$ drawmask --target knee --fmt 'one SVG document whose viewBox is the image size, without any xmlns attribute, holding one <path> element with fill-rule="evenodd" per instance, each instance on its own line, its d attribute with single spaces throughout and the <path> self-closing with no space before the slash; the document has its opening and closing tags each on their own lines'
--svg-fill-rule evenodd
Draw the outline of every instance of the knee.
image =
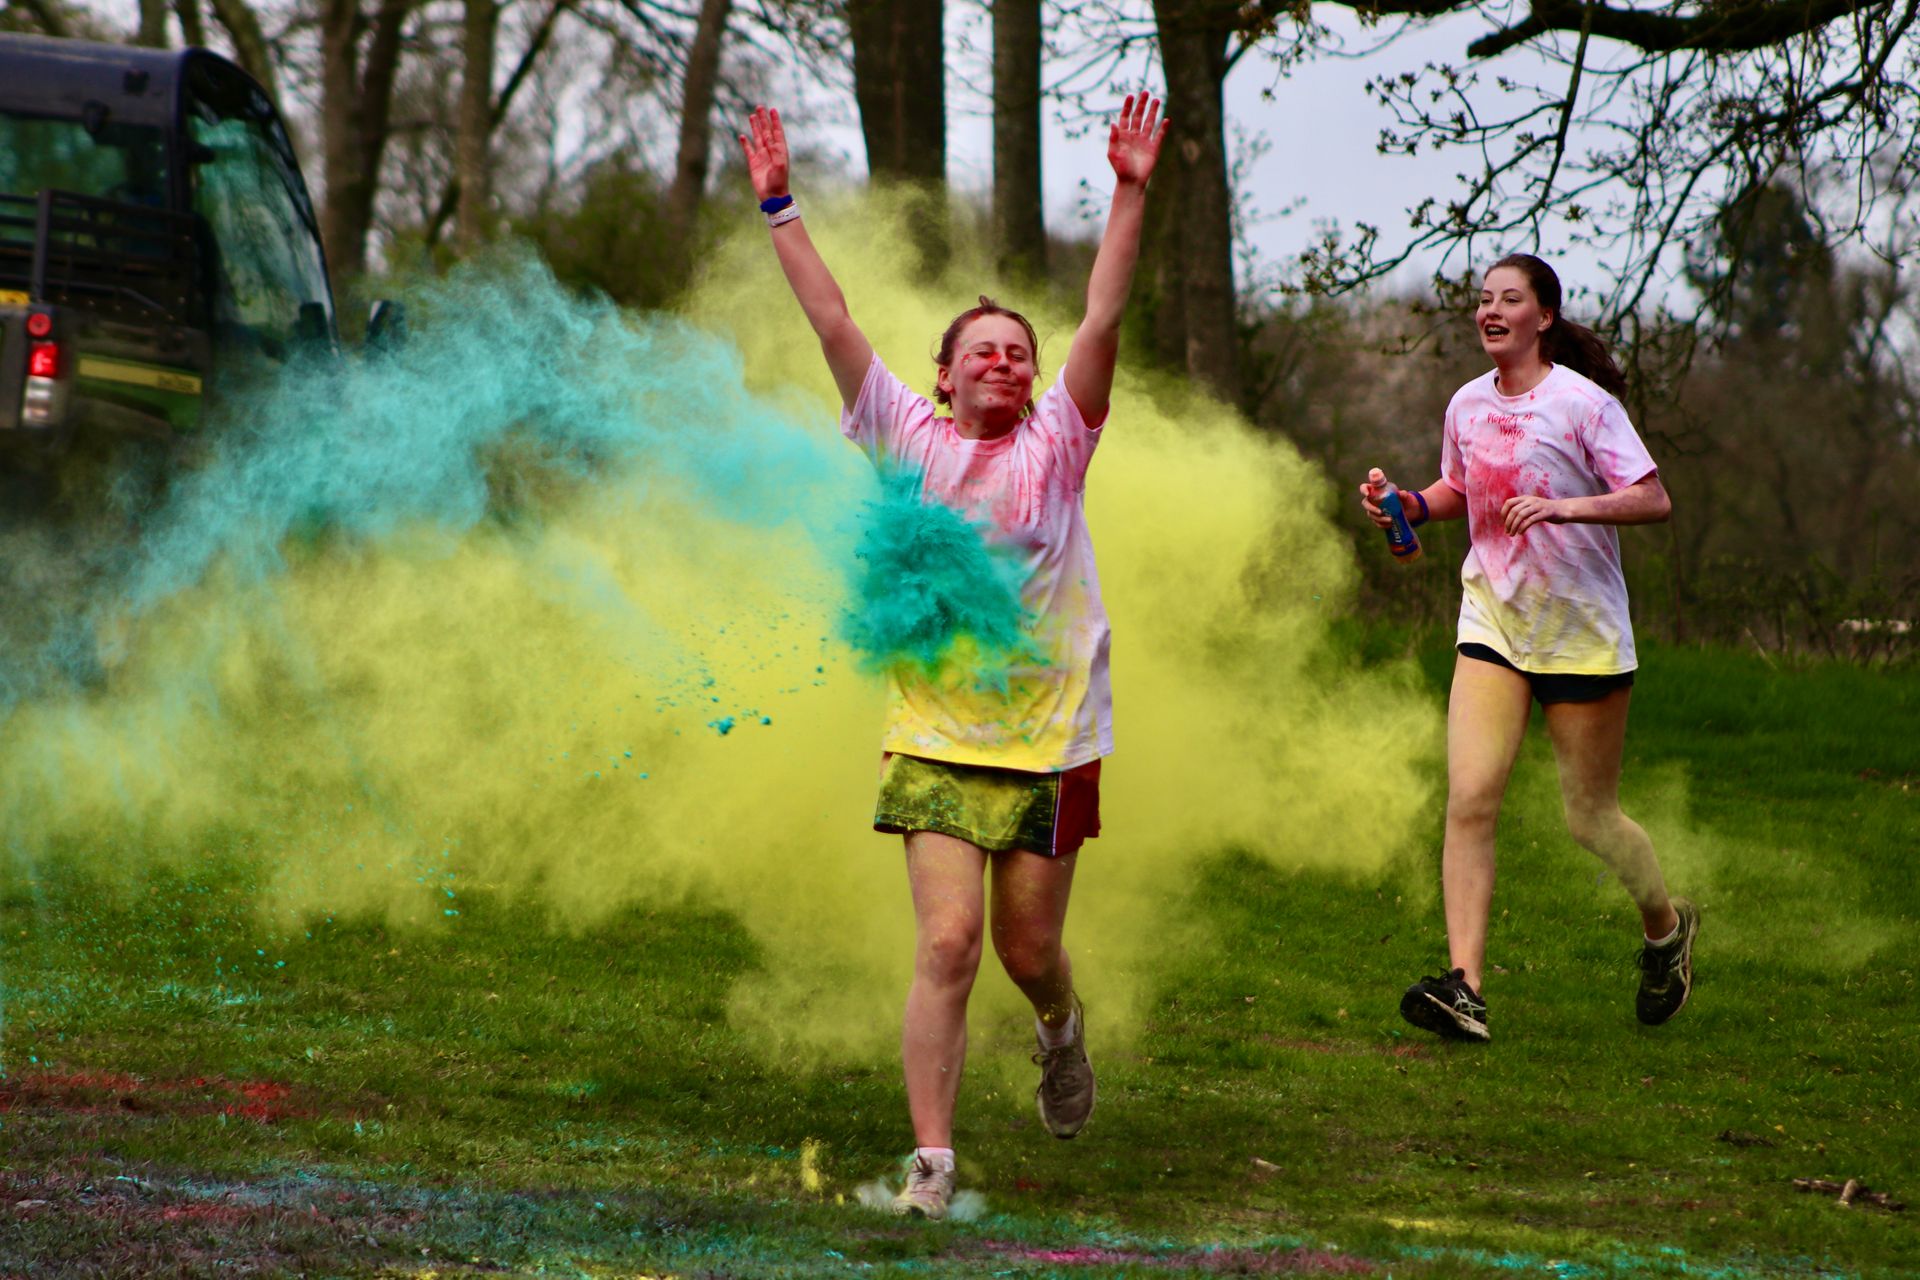
<svg viewBox="0 0 1920 1280">
<path fill-rule="evenodd" d="M 996 949 L 1007 976 L 1017 985 L 1023 986 L 1045 980 L 1058 969 L 1060 950 L 1060 939 L 1050 934 L 1044 937 L 1013 939 L 997 944 Z"/>
<path fill-rule="evenodd" d="M 981 950 L 981 932 L 979 926 L 963 924 L 939 925 L 923 933 L 918 945 L 917 970 L 923 978 L 941 987 L 965 986 L 972 982 L 977 971 Z"/>
<path fill-rule="evenodd" d="M 1617 805 L 1570 799 L 1564 803 L 1563 812 L 1569 834 L 1581 846 L 1593 851 L 1605 846 L 1618 826 L 1621 815 Z"/>
<path fill-rule="evenodd" d="M 1449 791 L 1446 816 L 1449 824 L 1470 830 L 1491 832 L 1497 824 L 1502 797 L 1499 791 L 1455 788 Z"/>
</svg>

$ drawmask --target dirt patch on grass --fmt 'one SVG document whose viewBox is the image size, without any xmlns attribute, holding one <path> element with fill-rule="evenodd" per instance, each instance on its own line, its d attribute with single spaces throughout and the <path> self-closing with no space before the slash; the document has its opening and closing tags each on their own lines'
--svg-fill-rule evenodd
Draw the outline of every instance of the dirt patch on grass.
<svg viewBox="0 0 1920 1280">
<path fill-rule="evenodd" d="M 247 1274 L 316 1269 L 338 1273 L 417 1251 L 407 1247 L 422 1215 L 386 1210 L 370 1198 L 321 1185 L 272 1193 L 258 1187 L 192 1182 L 165 1184 L 127 1175 L 50 1173 L 35 1175 L 0 1170 L 0 1274 L 15 1266 L 133 1275 Z"/>
<path fill-rule="evenodd" d="M 80 1071 L 18 1074 L 0 1082 L 0 1112 L 37 1111 L 88 1114 L 143 1114 L 177 1116 L 222 1115 L 270 1124 L 290 1117 L 311 1117 L 319 1111 L 291 1085 L 269 1080 L 233 1080 L 219 1075 L 156 1081 L 119 1073 Z"/>
<path fill-rule="evenodd" d="M 1375 1275 L 1382 1269 L 1374 1262 L 1325 1250 L 1302 1247 L 1264 1249 L 1234 1248 L 1156 1252 L 1141 1250 L 1091 1246 L 1049 1248 L 989 1241 L 980 1246 L 985 1253 L 999 1258 L 1059 1266 L 1118 1267 L 1207 1272 L 1229 1275 Z"/>
</svg>

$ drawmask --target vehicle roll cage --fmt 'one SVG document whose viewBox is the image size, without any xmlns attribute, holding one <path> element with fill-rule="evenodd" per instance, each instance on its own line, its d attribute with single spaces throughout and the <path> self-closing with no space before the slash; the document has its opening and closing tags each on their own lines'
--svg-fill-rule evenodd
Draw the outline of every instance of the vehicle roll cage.
<svg viewBox="0 0 1920 1280">
<path fill-rule="evenodd" d="M 69 192 L 44 189 L 35 196 L 0 194 L 0 276 L 24 277 L 34 302 L 84 302 L 104 314 L 127 313 L 125 318 L 162 318 L 177 325 L 203 325 L 202 290 L 195 286 L 201 264 L 193 214 L 128 205 Z M 7 268 L 21 257 L 29 258 L 25 273 Z"/>
</svg>

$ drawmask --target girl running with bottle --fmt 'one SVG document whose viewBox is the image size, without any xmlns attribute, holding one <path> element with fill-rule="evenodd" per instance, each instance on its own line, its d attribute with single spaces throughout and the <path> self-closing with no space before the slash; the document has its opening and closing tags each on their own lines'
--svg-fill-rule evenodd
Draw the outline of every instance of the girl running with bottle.
<svg viewBox="0 0 1920 1280">
<path fill-rule="evenodd" d="M 1504 793 L 1535 700 L 1540 701 L 1558 765 L 1565 820 L 1572 836 L 1616 874 L 1638 907 L 1644 933 L 1636 1011 L 1640 1022 L 1657 1026 L 1674 1016 L 1689 999 L 1699 911 L 1685 899 L 1670 897 L 1649 836 L 1618 805 L 1618 785 L 1636 657 L 1615 526 L 1665 521 L 1671 508 L 1656 467 L 1621 405 L 1626 381 L 1600 337 L 1563 317 L 1561 284 L 1550 266 L 1536 256 L 1515 253 L 1486 272 L 1475 319 L 1481 345 L 1495 367 L 1458 390 L 1445 413 L 1440 479 L 1400 496 L 1412 522 L 1466 518 L 1471 542 L 1462 570 L 1463 593 L 1448 717 L 1448 789 L 1441 877 L 1452 969 L 1442 976 L 1422 978 L 1405 992 L 1400 1011 L 1409 1022 L 1447 1037 L 1485 1041 L 1490 1037 L 1482 981 L 1495 863 L 1495 829 Z M 1366 514 L 1385 529 L 1384 478 L 1377 472 L 1359 489 Z"/>
<path fill-rule="evenodd" d="M 1139 248 L 1145 192 L 1165 133 L 1157 99 L 1128 96 L 1107 141 L 1116 184 L 1106 228 L 1089 278 L 1086 310 L 1057 381 L 1035 400 L 1038 342 L 1026 318 L 983 297 L 948 326 L 935 356 L 931 398 L 908 387 L 879 360 L 807 232 L 789 186 L 789 153 L 778 112 L 758 108 L 740 141 L 782 269 L 819 341 L 843 402 L 842 431 L 881 466 L 914 473 L 925 501 L 945 503 L 979 522 L 1021 565 L 1030 644 L 1047 658 L 990 683 L 972 672 L 892 671 L 875 828 L 902 834 L 917 933 L 914 975 L 905 1008 L 902 1057 L 916 1145 L 895 1212 L 944 1218 L 954 1192 L 953 1120 L 966 1046 L 966 1010 L 985 937 L 1036 1013 L 1037 1110 L 1054 1136 L 1071 1139 L 1085 1125 L 1096 1101 L 1085 1023 L 1062 933 L 1079 847 L 1098 832 L 1099 761 L 1113 750 L 1107 624 L 1082 504 L 1085 475 L 1107 418 L 1123 312 Z"/>
</svg>

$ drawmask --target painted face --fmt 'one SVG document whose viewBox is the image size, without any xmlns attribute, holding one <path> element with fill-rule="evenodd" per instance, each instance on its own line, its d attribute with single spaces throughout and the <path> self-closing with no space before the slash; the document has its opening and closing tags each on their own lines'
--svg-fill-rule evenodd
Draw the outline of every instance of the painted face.
<svg viewBox="0 0 1920 1280">
<path fill-rule="evenodd" d="M 1035 355 L 1024 326 L 1012 317 L 988 314 L 976 318 L 962 330 L 954 346 L 953 364 L 938 369 L 938 384 L 952 399 L 955 416 L 966 419 L 1003 418 L 1019 415 L 1031 397 L 1036 374 Z"/>
<path fill-rule="evenodd" d="M 1483 349 L 1496 363 L 1506 364 L 1525 357 L 1539 343 L 1541 335 L 1553 322 L 1553 315 L 1542 308 L 1524 272 L 1514 267 L 1500 267 L 1489 272 L 1485 278 L 1474 320 Z"/>
</svg>

